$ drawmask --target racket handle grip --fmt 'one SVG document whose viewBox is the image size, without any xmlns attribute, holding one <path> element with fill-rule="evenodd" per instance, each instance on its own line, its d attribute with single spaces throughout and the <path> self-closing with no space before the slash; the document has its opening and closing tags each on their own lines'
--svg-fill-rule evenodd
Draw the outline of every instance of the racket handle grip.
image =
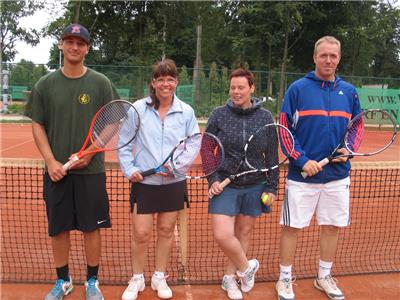
<svg viewBox="0 0 400 300">
<path fill-rule="evenodd" d="M 226 178 L 226 179 L 222 181 L 219 185 L 220 188 L 223 189 L 228 185 L 231 183 L 231 179 L 230 178 Z M 209 194 L 209 197 L 210 199 L 213 198 L 214 195 Z"/>
<path fill-rule="evenodd" d="M 63 165 L 63 169 L 66 171 L 68 171 L 71 166 L 74 162 L 78 161 L 79 159 L 78 155 L 72 155 L 68 162 Z"/>
<path fill-rule="evenodd" d="M 323 167 L 329 163 L 331 161 L 327 158 L 322 159 L 324 160 L 319 161 L 319 165 L 322 167 Z"/>
<path fill-rule="evenodd" d="M 219 186 L 222 190 L 223 189 L 228 185 L 231 183 L 231 179 L 229 178 L 227 178 L 221 182 Z"/>
<path fill-rule="evenodd" d="M 149 176 L 154 174 L 156 173 L 156 169 L 150 169 L 146 171 L 140 173 L 142 176 L 143 177 Z"/>
<path fill-rule="evenodd" d="M 328 158 L 324 158 L 324 159 L 318 162 L 318 164 L 322 167 L 323 167 L 329 163 L 329 159 Z M 304 179 L 308 177 L 307 173 L 303 171 L 302 173 L 301 171 L 301 174 Z"/>
<path fill-rule="evenodd" d="M 159 167 L 151 169 L 145 171 L 140 173 L 142 176 L 143 177 L 149 176 L 157 173 L 162 172 L 168 173 L 169 171 L 169 169 L 167 167 L 163 166 L 159 166 Z"/>
</svg>

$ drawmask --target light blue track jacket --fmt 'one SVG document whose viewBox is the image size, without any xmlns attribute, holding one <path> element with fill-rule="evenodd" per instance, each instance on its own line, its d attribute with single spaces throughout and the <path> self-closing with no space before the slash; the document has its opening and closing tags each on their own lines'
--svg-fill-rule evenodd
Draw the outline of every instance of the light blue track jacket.
<svg viewBox="0 0 400 300">
<path fill-rule="evenodd" d="M 146 104 L 151 102 L 151 98 L 149 97 L 135 101 L 134 105 L 139 114 L 140 120 L 140 126 L 139 131 L 136 137 L 129 145 L 122 148 L 118 151 L 118 156 L 123 173 L 129 179 L 134 172 L 138 171 L 142 172 L 152 168 L 158 167 L 165 159 L 177 143 L 186 137 L 199 132 L 199 127 L 193 109 L 174 95 L 173 103 L 163 121 L 160 118 L 158 111 L 153 107 L 151 107 Z M 156 175 L 151 175 L 144 178 L 141 183 L 155 185 L 164 185 L 184 180 L 183 177 L 162 176 Z M 123 135 L 120 139 L 124 139 Z"/>
<path fill-rule="evenodd" d="M 324 183 L 344 178 L 349 176 L 350 166 L 350 162 L 342 163 L 330 163 L 324 167 L 322 171 L 315 175 L 304 179 L 301 175 L 302 168 L 309 159 L 319 161 L 329 156 L 336 147 L 341 141 L 343 137 L 349 121 L 361 111 L 359 100 L 355 87 L 336 76 L 335 82 L 324 81 L 315 76 L 315 72 L 310 72 L 304 77 L 291 84 L 286 93 L 283 101 L 280 119 L 281 124 L 288 127 L 291 131 L 295 140 L 295 150 L 290 159 L 288 179 L 304 182 L 320 183 Z"/>
</svg>

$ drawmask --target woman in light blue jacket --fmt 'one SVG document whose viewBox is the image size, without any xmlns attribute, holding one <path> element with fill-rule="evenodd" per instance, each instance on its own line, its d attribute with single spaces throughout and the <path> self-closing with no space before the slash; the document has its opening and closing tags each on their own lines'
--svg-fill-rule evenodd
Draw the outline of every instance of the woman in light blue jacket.
<svg viewBox="0 0 400 300">
<path fill-rule="evenodd" d="M 157 292 L 159 298 L 167 299 L 172 297 L 172 292 L 166 282 L 165 272 L 170 253 L 174 235 L 174 229 L 178 215 L 178 211 L 184 208 L 184 203 L 188 198 L 186 178 L 175 177 L 171 174 L 161 173 L 144 177 L 139 173 L 157 166 L 162 163 L 173 148 L 180 140 L 199 131 L 198 125 L 193 109 L 175 96 L 175 91 L 178 84 L 176 63 L 168 58 L 154 64 L 149 88 L 150 92 L 149 97 L 136 101 L 134 104 L 140 116 L 140 129 L 134 141 L 128 146 L 119 150 L 119 159 L 123 173 L 132 183 L 130 202 L 131 202 L 133 231 L 132 251 L 133 259 L 133 275 L 127 287 L 122 296 L 122 300 L 133 300 L 137 298 L 138 292 L 144 291 L 145 283 L 143 273 L 149 239 L 151 235 L 153 223 L 153 216 L 157 213 L 157 235 L 155 259 L 155 271 L 151 280 L 151 288 Z"/>
</svg>

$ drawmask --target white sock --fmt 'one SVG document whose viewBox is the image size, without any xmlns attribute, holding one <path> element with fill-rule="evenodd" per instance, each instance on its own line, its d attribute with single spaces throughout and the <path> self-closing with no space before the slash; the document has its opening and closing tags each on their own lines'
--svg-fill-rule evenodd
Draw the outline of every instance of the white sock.
<svg viewBox="0 0 400 300">
<path fill-rule="evenodd" d="M 319 260 L 319 265 L 318 278 L 320 279 L 324 278 L 328 275 L 330 275 L 333 262 L 328 262 L 321 260 Z"/>
<path fill-rule="evenodd" d="M 292 277 L 292 265 L 286 266 L 280 265 L 280 275 L 279 280 L 287 279 L 291 279 Z"/>
<path fill-rule="evenodd" d="M 144 274 L 142 273 L 138 274 L 133 274 L 133 278 L 135 279 L 139 279 L 144 281 Z"/>
<path fill-rule="evenodd" d="M 165 276 L 164 272 L 155 271 L 153 274 L 153 276 L 157 278 L 158 279 L 163 279 Z"/>
</svg>

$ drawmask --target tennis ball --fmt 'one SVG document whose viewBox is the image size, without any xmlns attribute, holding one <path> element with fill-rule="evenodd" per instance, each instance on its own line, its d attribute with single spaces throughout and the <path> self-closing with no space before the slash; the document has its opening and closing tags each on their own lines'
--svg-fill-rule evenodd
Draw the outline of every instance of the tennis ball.
<svg viewBox="0 0 400 300">
<path fill-rule="evenodd" d="M 268 198 L 268 194 L 264 193 L 263 192 L 261 199 L 262 202 L 265 206 L 267 204 Z"/>
</svg>

